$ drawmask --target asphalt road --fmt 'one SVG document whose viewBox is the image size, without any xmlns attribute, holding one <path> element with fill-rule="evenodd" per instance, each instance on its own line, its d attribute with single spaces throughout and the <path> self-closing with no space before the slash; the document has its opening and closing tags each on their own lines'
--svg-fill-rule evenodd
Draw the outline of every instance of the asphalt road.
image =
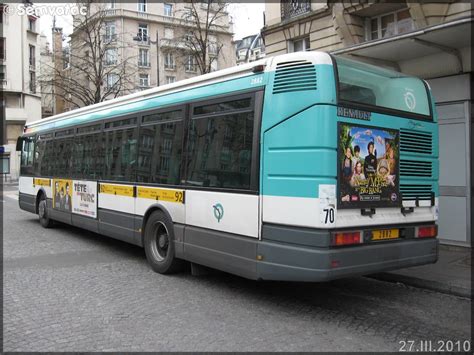
<svg viewBox="0 0 474 355">
<path fill-rule="evenodd" d="M 254 282 L 224 273 L 196 277 L 187 272 L 171 276 L 155 274 L 147 265 L 143 249 L 62 224 L 50 230 L 42 229 L 36 216 L 20 210 L 15 191 L 4 192 L 3 283 L 3 351 L 285 351 L 398 351 L 405 341 L 441 340 L 464 341 L 470 339 L 470 300 L 448 295 L 360 277 L 319 284 L 279 282 Z"/>
</svg>

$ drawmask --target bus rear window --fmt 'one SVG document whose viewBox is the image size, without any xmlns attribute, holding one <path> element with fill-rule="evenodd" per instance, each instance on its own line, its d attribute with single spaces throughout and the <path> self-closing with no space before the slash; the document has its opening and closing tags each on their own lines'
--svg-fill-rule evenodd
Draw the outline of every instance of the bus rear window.
<svg viewBox="0 0 474 355">
<path fill-rule="evenodd" d="M 430 104 L 427 90 L 422 80 L 417 78 L 408 76 L 398 72 L 347 59 L 340 57 L 335 57 L 338 74 L 338 92 L 340 104 L 349 104 L 363 106 L 368 110 L 377 110 L 388 111 L 393 110 L 427 119 L 430 119 Z"/>
</svg>

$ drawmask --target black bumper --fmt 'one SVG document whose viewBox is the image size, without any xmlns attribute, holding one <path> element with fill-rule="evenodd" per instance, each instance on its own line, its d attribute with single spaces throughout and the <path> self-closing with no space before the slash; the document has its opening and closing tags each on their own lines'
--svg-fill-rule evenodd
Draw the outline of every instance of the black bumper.
<svg viewBox="0 0 474 355">
<path fill-rule="evenodd" d="M 421 239 L 410 239 L 343 247 L 314 246 L 285 243 L 281 241 L 269 240 L 264 238 L 258 243 L 257 254 L 262 256 L 262 260 L 257 263 L 257 279 L 271 280 L 306 281 L 310 282 L 331 280 L 341 278 L 380 272 L 437 262 L 438 255 L 438 242 L 437 238 Z"/>
</svg>

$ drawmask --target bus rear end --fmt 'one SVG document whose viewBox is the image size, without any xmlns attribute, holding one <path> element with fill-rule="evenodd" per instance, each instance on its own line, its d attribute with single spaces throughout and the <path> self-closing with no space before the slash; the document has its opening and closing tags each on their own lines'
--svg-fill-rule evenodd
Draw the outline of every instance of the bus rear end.
<svg viewBox="0 0 474 355">
<path fill-rule="evenodd" d="M 257 275 L 263 279 L 321 281 L 385 271 L 436 262 L 438 253 L 437 227 L 438 209 L 438 134 L 436 113 L 428 85 L 422 80 L 393 71 L 342 58 L 334 58 L 325 53 L 312 52 L 295 54 L 274 60 L 269 71 L 270 82 L 265 94 L 265 104 L 262 121 L 261 181 L 262 203 L 262 232 L 257 254 Z"/>
</svg>

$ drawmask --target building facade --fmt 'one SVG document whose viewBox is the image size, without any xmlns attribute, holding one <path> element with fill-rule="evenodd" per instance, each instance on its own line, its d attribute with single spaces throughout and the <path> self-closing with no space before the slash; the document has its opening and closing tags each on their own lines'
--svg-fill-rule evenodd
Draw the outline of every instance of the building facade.
<svg viewBox="0 0 474 355">
<path fill-rule="evenodd" d="M 265 13 L 265 25 L 262 31 L 267 55 L 275 55 L 294 51 L 321 50 L 392 69 L 426 79 L 433 91 L 439 116 L 440 166 L 439 238 L 443 243 L 464 246 L 474 246 L 473 225 L 474 201 L 473 196 L 474 166 L 471 162 L 472 151 L 473 122 L 471 36 L 473 15 L 471 2 L 461 1 L 407 1 L 398 2 L 360 1 L 343 2 L 323 1 L 296 1 L 266 2 Z"/>
<path fill-rule="evenodd" d="M 25 123 L 41 119 L 41 98 L 37 81 L 39 66 L 40 48 L 39 33 L 39 18 L 33 15 L 23 14 L 20 8 L 34 6 L 29 2 L 22 3 L 0 4 L 1 31 L 0 38 L 0 81 L 2 92 L 2 115 L 3 132 L 2 153 L 2 172 L 5 176 L 5 180 L 17 180 L 19 175 L 20 157 L 16 149 L 17 138 L 22 134 Z"/>
<path fill-rule="evenodd" d="M 129 2 L 120 2 L 116 1 L 99 4 L 93 4 L 91 8 L 91 16 L 100 16 L 103 23 L 104 46 L 106 46 L 105 65 L 123 64 L 122 68 L 126 68 L 120 75 L 112 70 L 106 76 L 102 82 L 105 87 L 112 86 L 122 77 L 128 81 L 122 86 L 118 95 L 109 95 L 108 99 L 123 95 L 193 77 L 201 73 L 196 59 L 189 52 L 183 41 L 192 26 L 193 21 L 185 19 L 190 10 L 184 2 L 154 2 L 143 0 Z M 224 11 L 207 33 L 209 42 L 208 55 L 211 65 L 211 71 L 227 68 L 235 65 L 234 48 L 232 42 L 232 30 L 228 14 Z M 71 52 L 70 61 L 70 70 L 74 70 L 74 60 L 86 54 L 83 45 L 83 32 L 78 24 L 81 20 L 79 15 L 74 20 L 75 26 L 70 43 Z M 203 5 L 198 5 L 197 10 L 204 16 L 206 9 Z"/>
<path fill-rule="evenodd" d="M 46 35 L 42 34 L 40 36 L 40 72 L 42 77 L 48 78 L 53 75 L 52 66 L 53 68 L 53 54 L 51 50 L 50 44 L 48 40 Z M 41 95 L 41 108 L 42 118 L 46 118 L 54 114 L 54 101 L 53 90 L 52 86 L 46 81 L 40 81 Z"/>
<path fill-rule="evenodd" d="M 265 57 L 265 48 L 261 34 L 252 35 L 248 36 L 234 42 L 235 46 L 236 58 L 236 64 L 239 65 L 245 63 L 252 62 L 261 59 Z"/>
</svg>

